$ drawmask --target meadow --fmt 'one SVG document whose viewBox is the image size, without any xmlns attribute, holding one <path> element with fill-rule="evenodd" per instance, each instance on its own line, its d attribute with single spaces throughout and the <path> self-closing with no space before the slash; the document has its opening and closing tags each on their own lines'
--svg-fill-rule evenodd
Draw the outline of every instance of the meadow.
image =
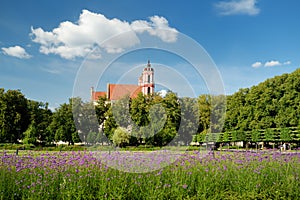
<svg viewBox="0 0 300 200">
<path fill-rule="evenodd" d="M 27 151 L 17 156 L 13 153 L 2 151 L 0 155 L 0 199 L 133 199 L 300 199 L 300 153 L 260 152 L 202 152 L 197 151 L 181 153 L 175 152 L 137 152 L 79 151 L 57 152 L 39 152 Z"/>
</svg>

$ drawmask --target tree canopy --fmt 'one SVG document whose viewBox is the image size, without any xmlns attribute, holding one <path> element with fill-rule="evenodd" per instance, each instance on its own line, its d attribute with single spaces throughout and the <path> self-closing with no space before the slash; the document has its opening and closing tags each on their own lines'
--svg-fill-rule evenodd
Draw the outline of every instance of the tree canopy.
<svg viewBox="0 0 300 200">
<path fill-rule="evenodd" d="M 76 142 L 84 142 L 88 144 L 105 143 L 114 143 L 119 146 L 144 144 L 158 146 L 163 146 L 169 144 L 179 145 L 180 144 L 187 145 L 192 139 L 203 142 L 211 140 L 221 142 L 251 141 L 256 143 L 260 141 L 268 142 L 281 141 L 300 141 L 300 68 L 292 73 L 274 77 L 250 88 L 244 88 L 229 96 L 201 94 L 198 98 L 179 97 L 173 92 L 169 91 L 164 98 L 157 94 L 145 96 L 141 93 L 135 98 L 125 97 L 119 100 L 111 102 L 104 97 L 100 97 L 96 104 L 92 102 L 84 102 L 79 98 L 71 98 L 68 103 L 62 104 L 52 112 L 48 107 L 48 103 L 39 102 L 27 99 L 19 90 L 5 90 L 0 87 L 0 142 L 15 143 L 19 142 L 40 144 L 51 143 L 55 141 L 63 141 L 72 144 Z M 123 142 L 118 142 L 121 137 Z M 218 133 L 222 133 L 219 138 Z"/>
</svg>

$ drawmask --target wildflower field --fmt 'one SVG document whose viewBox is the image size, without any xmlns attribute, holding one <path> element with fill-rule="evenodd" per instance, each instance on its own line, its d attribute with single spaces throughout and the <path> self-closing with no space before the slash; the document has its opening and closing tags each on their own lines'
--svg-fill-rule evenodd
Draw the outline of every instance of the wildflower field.
<svg viewBox="0 0 300 200">
<path fill-rule="evenodd" d="M 187 152 L 177 157 L 168 164 L 164 159 L 156 157 L 154 153 L 136 152 L 127 152 L 119 153 L 79 151 L 76 152 L 42 152 L 38 153 L 28 152 L 18 156 L 9 153 L 1 152 L 0 169 L 0 199 L 121 199 L 300 199 L 300 153 L 260 152 L 240 152 L 236 153 L 228 152 L 203 153 L 199 152 Z M 136 168 L 145 169 L 149 167 L 148 172 L 129 172 L 125 168 L 132 169 Z M 126 167 L 120 171 L 120 166 Z M 131 161 L 135 163 L 130 166 Z"/>
</svg>

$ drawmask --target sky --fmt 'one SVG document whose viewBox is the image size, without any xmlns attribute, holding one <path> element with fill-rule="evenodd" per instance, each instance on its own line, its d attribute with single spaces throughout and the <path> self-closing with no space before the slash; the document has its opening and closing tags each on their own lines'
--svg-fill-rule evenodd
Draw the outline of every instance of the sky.
<svg viewBox="0 0 300 200">
<path fill-rule="evenodd" d="M 106 83 L 120 83 L 137 84 L 137 79 L 149 59 L 155 70 L 156 91 L 164 89 L 171 89 L 183 96 L 196 96 L 202 93 L 210 93 L 216 86 L 226 94 L 231 94 L 242 88 L 250 87 L 274 76 L 292 72 L 300 67 L 300 14 L 299 10 L 300 1 L 296 0 L 204 0 L 182 1 L 166 0 L 162 1 L 154 0 L 150 1 L 132 0 L 67 0 L 61 1 L 53 0 L 49 1 L 27 0 L 22 1 L 12 0 L 0 0 L 0 88 L 9 89 L 19 89 L 26 97 L 37 101 L 48 102 L 51 108 L 56 108 L 61 104 L 67 102 L 70 97 L 79 95 L 88 96 L 90 87 L 94 86 L 98 90 L 106 90 Z"/>
</svg>

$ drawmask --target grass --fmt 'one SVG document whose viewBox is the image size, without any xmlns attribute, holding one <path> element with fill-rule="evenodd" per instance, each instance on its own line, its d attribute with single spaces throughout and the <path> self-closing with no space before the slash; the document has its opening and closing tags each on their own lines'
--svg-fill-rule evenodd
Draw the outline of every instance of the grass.
<svg viewBox="0 0 300 200">
<path fill-rule="evenodd" d="M 300 199 L 300 154 L 296 153 L 284 154 L 277 152 L 270 153 L 266 152 L 254 153 L 245 152 L 235 153 L 218 152 L 214 154 L 205 152 L 190 152 L 185 154 L 181 152 L 172 152 L 172 154 L 166 154 L 134 152 L 117 152 L 113 153 L 105 152 L 74 151 L 66 152 L 37 152 L 29 151 L 17 156 L 11 153 L 0 153 L 0 199 L 284 199 Z M 138 173 L 130 173 L 125 171 L 143 170 Z M 170 158 L 177 158 L 172 160 L 166 161 Z"/>
</svg>

